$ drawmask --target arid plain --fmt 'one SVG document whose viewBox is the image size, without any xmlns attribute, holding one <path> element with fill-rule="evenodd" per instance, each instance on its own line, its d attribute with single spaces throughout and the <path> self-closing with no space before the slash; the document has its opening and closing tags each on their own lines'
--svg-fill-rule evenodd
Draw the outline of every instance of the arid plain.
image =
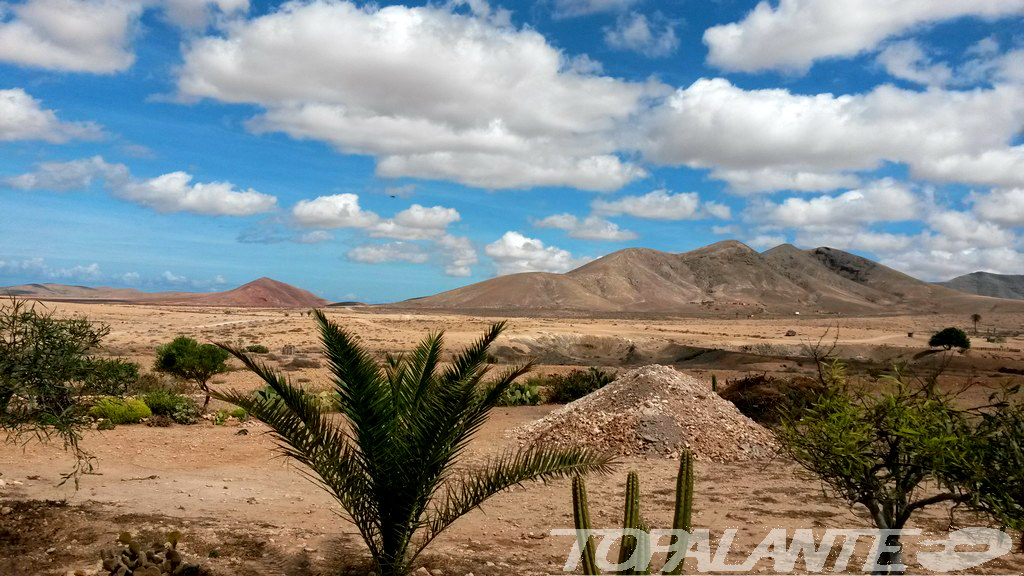
<svg viewBox="0 0 1024 576">
<path fill-rule="evenodd" d="M 72 461 L 57 445 L 0 445 L 0 498 L 10 510 L 0 520 L 0 574 L 64 574 L 95 569 L 98 551 L 123 530 L 152 536 L 174 529 L 182 531 L 184 550 L 226 574 L 315 574 L 346 566 L 353 573 L 366 574 L 362 545 L 353 527 L 338 517 L 339 508 L 294 466 L 275 456 L 273 440 L 260 423 L 231 421 L 222 426 L 205 421 L 197 425 L 162 428 L 133 425 L 86 433 L 83 445 L 96 456 L 96 472 L 82 478 L 80 489 L 56 485 Z M 599 319 L 510 317 L 510 327 L 494 349 L 496 364 L 537 358 L 537 372 L 561 372 L 577 367 L 605 366 L 619 371 L 649 363 L 667 364 L 707 382 L 714 373 L 722 382 L 748 373 L 791 374 L 814 370 L 801 351 L 824 337 L 866 382 L 896 361 L 926 372 L 935 366 L 931 356 L 919 357 L 931 332 L 948 325 L 969 326 L 969 313 L 962 314 L 876 317 L 800 316 L 749 319 L 629 318 Z M 83 315 L 112 327 L 102 352 L 151 366 L 156 346 L 182 334 L 207 342 L 267 345 L 270 362 L 313 391 L 331 386 L 321 361 L 313 320 L 301 310 L 68 303 L 45 303 L 62 315 Z M 547 535 L 552 528 L 572 528 L 569 483 L 555 482 L 504 492 L 451 528 L 422 559 L 427 569 L 455 575 L 554 574 L 561 572 L 573 539 Z M 713 530 L 739 528 L 735 551 L 748 552 L 773 528 L 869 528 L 865 510 L 843 506 L 792 465 L 778 458 L 756 463 L 697 462 L 695 525 Z M 430 330 L 445 330 L 449 350 L 467 344 L 500 315 L 485 317 L 354 307 L 327 308 L 330 317 L 356 333 L 376 353 L 405 351 Z M 1005 314 L 983 318 L 978 330 L 1006 335 L 1005 343 L 990 343 L 978 336 L 970 352 L 955 355 L 946 372 L 949 383 L 977 382 L 972 394 L 981 398 L 996 384 L 1019 378 L 1006 370 L 1024 365 L 1024 315 Z M 675 465 L 672 459 L 623 457 L 613 475 L 589 480 L 596 526 L 618 526 L 625 472 L 640 470 L 645 496 L 645 513 L 656 526 L 669 526 Z M 510 431 L 552 412 L 553 406 L 499 408 L 474 442 L 469 460 L 479 460 L 519 441 Z M 937 534 L 970 517 L 942 507 L 928 510 L 915 526 Z M 213 380 L 216 388 L 256 389 L 257 379 L 245 370 L 234 370 Z M 1019 553 L 985 565 L 985 573 L 1020 573 L 1024 563 Z"/>
</svg>

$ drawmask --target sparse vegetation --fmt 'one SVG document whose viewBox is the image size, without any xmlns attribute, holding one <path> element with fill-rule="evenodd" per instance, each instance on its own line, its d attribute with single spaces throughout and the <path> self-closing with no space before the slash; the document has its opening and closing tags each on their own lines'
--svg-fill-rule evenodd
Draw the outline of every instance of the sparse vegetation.
<svg viewBox="0 0 1024 576">
<path fill-rule="evenodd" d="M 114 425 L 131 424 L 138 423 L 152 415 L 150 408 L 141 400 L 132 398 L 102 397 L 97 400 L 89 410 L 89 415 L 94 418 L 108 420 Z"/>
<path fill-rule="evenodd" d="M 167 417 L 179 424 L 195 424 L 201 415 L 198 405 L 190 398 L 172 391 L 163 389 L 158 389 L 143 395 L 142 399 L 154 415 Z"/>
<path fill-rule="evenodd" d="M 818 382 L 807 377 L 791 378 L 778 378 L 762 374 L 749 374 L 743 378 L 728 382 L 725 388 L 721 391 L 720 396 L 734 404 L 746 416 L 759 423 L 770 427 L 778 424 L 783 414 L 813 403 L 825 388 Z"/>
<path fill-rule="evenodd" d="M 587 370 L 576 369 L 565 375 L 552 375 L 547 377 L 543 384 L 546 389 L 547 402 L 561 404 L 568 403 L 585 396 L 613 382 L 616 376 L 614 372 L 595 367 L 591 367 Z"/>
<path fill-rule="evenodd" d="M 950 351 L 953 347 L 963 350 L 969 349 L 971 344 L 968 335 L 963 330 L 953 327 L 948 327 L 932 335 L 929 341 L 929 347 L 940 347 Z"/>
<path fill-rule="evenodd" d="M 370 551 L 377 572 L 383 576 L 404 576 L 419 553 L 455 521 L 495 494 L 526 481 L 608 471 L 611 458 L 588 450 L 538 446 L 506 452 L 479 468 L 465 469 L 457 464 L 464 448 L 502 395 L 530 366 L 513 367 L 501 372 L 484 393 L 488 349 L 504 328 L 504 322 L 493 325 L 479 340 L 454 357 L 449 367 L 441 369 L 443 335 L 435 332 L 422 341 L 409 355 L 388 355 L 382 365 L 352 335 L 315 310 L 316 320 L 335 384 L 337 406 L 346 423 L 339 423 L 321 413 L 318 400 L 236 349 L 230 351 L 274 390 L 277 396 L 236 392 L 213 392 L 216 398 L 238 405 L 269 426 L 285 447 L 283 452 L 308 467 L 311 473 L 340 503 L 359 530 Z"/>
<path fill-rule="evenodd" d="M 136 388 L 140 377 L 138 364 L 118 358 L 119 359 L 93 359 L 85 367 L 85 375 L 82 390 L 84 394 L 96 395 L 123 396 Z"/>
<path fill-rule="evenodd" d="M 183 557 L 177 550 L 177 544 L 181 536 L 179 532 L 171 532 L 167 537 L 165 542 L 154 542 L 149 548 L 144 548 L 126 532 L 119 534 L 116 548 L 101 550 L 100 557 L 104 572 L 112 576 L 156 576 L 169 575 L 211 576 L 211 571 L 198 565 L 185 563 Z"/>
<path fill-rule="evenodd" d="M 253 344 L 245 347 L 245 351 L 250 353 L 259 354 L 266 354 L 270 352 L 269 348 L 261 344 Z"/>
<path fill-rule="evenodd" d="M 525 382 L 516 382 L 509 386 L 497 401 L 495 406 L 513 406 L 534 405 L 541 404 L 542 398 L 538 386 L 531 380 Z"/>
<path fill-rule="evenodd" d="M 215 375 L 227 372 L 227 367 L 225 362 L 230 355 L 219 347 L 209 344 L 200 344 L 193 339 L 186 337 L 178 337 L 170 343 L 158 348 L 156 353 L 155 370 L 195 383 L 206 395 L 202 409 L 205 413 L 211 397 L 208 382 Z"/>
</svg>

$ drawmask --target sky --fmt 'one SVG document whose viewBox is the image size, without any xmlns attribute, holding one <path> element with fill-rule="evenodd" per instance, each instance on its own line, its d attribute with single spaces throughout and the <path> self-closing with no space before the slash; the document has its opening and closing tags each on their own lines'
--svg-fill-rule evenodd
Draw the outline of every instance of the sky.
<svg viewBox="0 0 1024 576">
<path fill-rule="evenodd" d="M 563 272 L 626 246 L 679 252 L 734 238 L 762 251 L 787 241 L 805 249 L 825 245 L 858 253 L 928 281 L 979 271 L 1024 274 L 1024 0 L 666 0 L 459 0 L 401 4 L 321 0 L 278 3 L 259 0 L 17 0 L 0 3 L 0 285 L 41 282 L 130 287 L 145 290 L 224 290 L 266 275 L 332 299 L 382 302 L 427 295 L 504 274 L 529 271 Z"/>
</svg>

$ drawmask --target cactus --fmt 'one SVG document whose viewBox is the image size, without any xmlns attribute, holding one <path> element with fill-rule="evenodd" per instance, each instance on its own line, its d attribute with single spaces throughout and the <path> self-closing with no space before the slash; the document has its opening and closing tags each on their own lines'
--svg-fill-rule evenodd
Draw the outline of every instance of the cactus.
<svg viewBox="0 0 1024 576">
<path fill-rule="evenodd" d="M 712 374 L 711 381 L 711 388 L 714 393 L 717 393 L 718 386 L 717 385 L 717 379 L 716 375 Z"/>
<path fill-rule="evenodd" d="M 573 480 L 572 487 L 573 491 L 574 523 L 577 531 L 583 530 L 588 531 L 592 529 L 589 516 L 589 509 L 585 484 L 582 478 L 577 476 Z M 600 575 L 596 562 L 594 544 L 588 532 L 584 541 L 580 540 L 580 547 L 582 551 L 583 573 L 587 575 Z"/>
<path fill-rule="evenodd" d="M 676 493 L 676 504 L 672 527 L 675 532 L 684 531 L 690 534 L 692 527 L 693 481 L 693 454 L 685 450 L 680 459 L 680 468 L 677 476 Z M 682 574 L 685 557 L 685 549 L 676 553 L 684 555 L 669 573 L 677 576 Z M 673 536 L 673 545 L 678 545 L 678 538 Z"/>
<path fill-rule="evenodd" d="M 676 500 L 673 521 L 673 530 L 690 532 L 692 528 L 693 482 L 694 482 L 692 453 L 684 451 L 681 458 L 676 487 Z M 636 472 L 630 471 L 627 478 L 623 524 L 624 530 L 631 529 L 649 532 L 650 528 L 640 514 L 640 493 L 639 478 Z M 574 522 L 577 531 L 590 531 L 591 527 L 585 483 L 581 477 L 575 477 L 572 484 L 574 515 Z M 650 558 L 650 538 L 638 538 L 623 534 L 620 544 L 618 564 L 626 563 L 634 554 L 639 554 L 641 558 Z M 595 554 L 595 546 L 588 535 L 584 541 L 578 534 L 583 566 L 583 575 L 599 575 Z M 637 571 L 630 569 L 620 573 L 629 575 L 650 574 L 650 565 Z M 683 563 L 681 560 L 669 573 L 675 575 L 682 575 Z M 674 536 L 673 545 L 678 541 Z M 685 556 L 685 549 L 680 552 Z"/>
<path fill-rule="evenodd" d="M 168 534 L 165 544 L 155 542 L 149 549 L 144 549 L 128 532 L 122 532 L 117 539 L 119 546 L 114 548 L 101 550 L 100 554 L 103 570 L 111 576 L 163 576 L 167 575 L 180 576 L 207 576 L 211 574 L 207 569 L 197 565 L 185 563 L 176 548 L 181 534 L 175 531 Z"/>
</svg>

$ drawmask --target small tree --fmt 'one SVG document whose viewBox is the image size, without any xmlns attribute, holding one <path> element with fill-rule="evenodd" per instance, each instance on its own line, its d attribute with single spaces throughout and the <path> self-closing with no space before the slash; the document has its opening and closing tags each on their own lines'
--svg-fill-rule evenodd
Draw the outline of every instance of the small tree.
<svg viewBox="0 0 1024 576">
<path fill-rule="evenodd" d="M 430 334 L 409 354 L 377 361 L 352 335 L 314 310 L 335 388 L 330 403 L 342 414 L 342 422 L 323 413 L 322 402 L 239 350 L 230 351 L 265 382 L 274 393 L 214 392 L 215 397 L 244 407 L 252 416 L 268 425 L 277 437 L 283 453 L 305 465 L 311 478 L 335 497 L 360 532 L 381 576 L 404 576 L 419 553 L 455 521 L 483 504 L 491 496 L 529 480 L 546 480 L 608 470 L 612 458 L 585 448 L 565 448 L 543 444 L 506 451 L 477 467 L 466 467 L 459 461 L 474 434 L 486 421 L 488 414 L 517 378 L 529 370 L 529 365 L 507 369 L 486 385 L 488 349 L 502 331 L 505 323 L 494 324 L 485 334 L 442 366 L 442 333 Z"/>
<path fill-rule="evenodd" d="M 211 397 L 208 382 L 213 376 L 227 371 L 226 361 L 229 356 L 228 352 L 213 344 L 199 344 L 196 340 L 182 336 L 157 349 L 154 369 L 194 383 L 206 394 L 203 407 L 205 413 Z"/>
<path fill-rule="evenodd" d="M 83 385 L 93 380 L 97 366 L 111 367 L 104 361 L 98 360 L 89 355 L 109 332 L 108 326 L 93 323 L 84 318 L 57 318 L 52 311 L 41 311 L 17 299 L 12 299 L 0 307 L 0 429 L 5 430 L 8 440 L 17 441 L 27 436 L 45 440 L 55 435 L 62 439 L 65 448 L 75 456 L 76 465 L 62 480 L 74 479 L 77 487 L 80 474 L 92 469 L 92 458 L 80 445 L 81 431 L 89 426 L 86 407 L 82 403 Z"/>
<path fill-rule="evenodd" d="M 875 396 L 852 390 L 847 384 L 842 363 L 833 360 L 823 372 L 826 389 L 817 401 L 806 407 L 795 407 L 785 412 L 776 432 L 783 450 L 802 467 L 819 477 L 834 493 L 851 504 L 861 504 L 867 508 L 876 527 L 880 529 L 902 529 L 916 510 L 941 502 L 969 500 L 970 495 L 943 482 L 951 478 L 947 471 L 956 470 L 978 436 L 967 415 L 954 406 L 952 396 L 938 391 L 933 382 L 911 387 L 898 372 L 887 379 L 891 389 Z M 901 552 L 880 554 L 877 563 L 883 565 L 901 565 Z M 947 488 L 925 497 L 920 494 L 922 487 L 929 483 Z M 885 544 L 899 548 L 901 544 L 898 536 L 888 536 Z"/>
<path fill-rule="evenodd" d="M 948 327 L 932 335 L 929 341 L 929 346 L 934 347 L 940 347 L 949 350 L 955 347 L 965 350 L 971 347 L 970 339 L 964 331 L 958 328 L 952 327 Z"/>
<path fill-rule="evenodd" d="M 971 319 L 974 326 L 974 332 L 976 336 L 978 332 L 978 325 L 982 318 L 980 314 L 976 313 L 971 315 Z"/>
</svg>

